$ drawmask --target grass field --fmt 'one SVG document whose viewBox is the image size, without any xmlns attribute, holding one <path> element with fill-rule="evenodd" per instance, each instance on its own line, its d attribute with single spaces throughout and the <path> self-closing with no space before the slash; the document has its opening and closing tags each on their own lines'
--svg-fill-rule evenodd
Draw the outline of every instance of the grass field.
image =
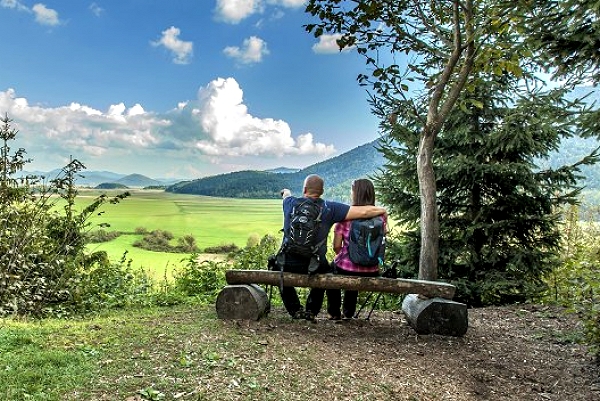
<svg viewBox="0 0 600 401">
<path fill-rule="evenodd" d="M 218 198 L 189 195 L 174 194 L 156 190 L 130 190 L 131 196 L 116 205 L 107 204 L 102 207 L 102 214 L 91 219 L 92 230 L 102 223 L 111 224 L 105 231 L 120 231 L 126 233 L 134 233 L 137 228 L 144 228 L 148 231 L 159 229 L 172 232 L 176 239 L 186 235 L 194 236 L 200 248 L 233 243 L 241 247 L 245 246 L 249 237 L 261 237 L 267 234 L 278 235 L 282 224 L 281 200 L 263 200 Z M 105 250 L 113 260 L 119 260 L 127 250 L 127 259 L 132 259 L 132 267 L 141 267 L 148 271 L 161 275 L 182 264 L 182 260 L 190 255 L 153 252 L 143 250 L 132 245 L 142 235 L 125 234 L 110 242 L 90 245 L 90 250 Z M 76 202 L 77 209 L 81 209 L 90 203 L 101 193 L 113 196 L 123 191 L 80 190 Z M 208 258 L 212 255 L 202 255 Z"/>
</svg>

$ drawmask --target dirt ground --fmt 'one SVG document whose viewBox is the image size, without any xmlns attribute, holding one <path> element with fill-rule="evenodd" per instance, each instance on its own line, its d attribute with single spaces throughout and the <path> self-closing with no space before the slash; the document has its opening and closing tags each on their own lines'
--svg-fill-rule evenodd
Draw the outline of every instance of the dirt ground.
<svg viewBox="0 0 600 401">
<path fill-rule="evenodd" d="M 466 335 L 458 338 L 433 335 L 417 335 L 405 320 L 401 312 L 375 312 L 369 321 L 363 319 L 340 322 L 330 321 L 320 315 L 315 323 L 290 320 L 282 310 L 275 308 L 268 317 L 257 322 L 231 323 L 240 329 L 258 333 L 265 338 L 265 344 L 276 344 L 296 354 L 309 349 L 325 362 L 320 369 L 334 369 L 348 375 L 355 375 L 356 388 L 346 385 L 335 399 L 391 399 L 415 401 L 444 400 L 460 401 L 483 400 L 496 401 L 519 400 L 600 401 L 600 369 L 585 347 L 575 340 L 582 337 L 580 324 L 573 315 L 568 315 L 558 308 L 530 305 L 516 306 L 469 309 L 469 328 Z M 320 399 L 329 398 L 322 390 L 317 390 Z M 299 372 L 310 377 L 311 372 Z M 366 394 L 360 390 L 368 387 Z"/>
</svg>

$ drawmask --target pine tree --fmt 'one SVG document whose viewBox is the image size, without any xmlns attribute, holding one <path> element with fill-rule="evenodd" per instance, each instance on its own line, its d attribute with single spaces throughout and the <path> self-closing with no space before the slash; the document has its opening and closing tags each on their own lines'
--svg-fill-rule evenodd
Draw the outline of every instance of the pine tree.
<svg viewBox="0 0 600 401">
<path fill-rule="evenodd" d="M 543 277 L 554 265 L 559 245 L 557 206 L 577 202 L 579 166 L 597 162 L 596 151 L 577 163 L 557 169 L 540 171 L 536 164 L 558 149 L 561 139 L 577 134 L 585 137 L 593 134 L 579 125 L 590 112 L 580 100 L 567 101 L 564 89 L 547 90 L 523 85 L 523 81 L 505 74 L 481 75 L 473 81 L 474 89 L 469 95 L 469 102 L 464 102 L 449 116 L 436 143 L 434 163 L 437 174 L 438 202 L 440 221 L 440 250 L 439 277 L 458 285 L 457 299 L 475 306 L 523 301 L 541 291 Z M 418 120 L 411 125 L 395 126 L 382 145 L 382 151 L 388 161 L 387 168 L 377 178 L 379 192 L 394 214 L 407 229 L 402 238 L 403 261 L 414 271 L 418 271 L 419 233 L 419 195 L 414 160 L 417 150 L 414 130 L 418 130 Z M 529 76 L 530 83 L 536 82 Z"/>
</svg>

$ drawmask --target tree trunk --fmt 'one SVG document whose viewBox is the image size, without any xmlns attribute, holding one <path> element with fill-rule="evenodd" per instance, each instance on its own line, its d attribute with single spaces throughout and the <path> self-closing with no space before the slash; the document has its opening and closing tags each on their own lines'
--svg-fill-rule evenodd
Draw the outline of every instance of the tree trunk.
<svg viewBox="0 0 600 401">
<path fill-rule="evenodd" d="M 437 280 L 438 272 L 439 240 L 439 221 L 437 204 L 436 185 L 436 180 L 433 165 L 433 156 L 435 136 L 435 129 L 425 127 L 420 139 L 417 160 L 417 171 L 419 184 L 421 207 L 421 219 L 420 223 L 421 233 L 421 243 L 419 265 L 419 279 L 433 281 Z"/>
</svg>

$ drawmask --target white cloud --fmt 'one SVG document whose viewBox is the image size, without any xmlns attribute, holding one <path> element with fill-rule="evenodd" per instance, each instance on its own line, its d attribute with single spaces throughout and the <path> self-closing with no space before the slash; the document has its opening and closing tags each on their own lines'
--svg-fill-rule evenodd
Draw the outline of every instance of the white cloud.
<svg viewBox="0 0 600 401">
<path fill-rule="evenodd" d="M 255 36 L 251 36 L 250 38 L 244 40 L 242 47 L 229 46 L 222 51 L 228 56 L 235 59 L 242 64 L 252 64 L 261 62 L 264 56 L 269 54 L 269 50 L 267 49 L 267 45 L 265 41 Z"/>
<path fill-rule="evenodd" d="M 333 146 L 313 142 L 312 134 L 300 135 L 297 141 L 293 139 L 289 125 L 285 121 L 268 118 L 257 118 L 248 113 L 247 107 L 243 102 L 243 92 L 234 78 L 218 78 L 199 90 L 199 108 L 197 113 L 203 131 L 209 135 L 207 139 L 197 141 L 196 146 L 206 154 L 235 156 L 250 155 L 272 155 L 277 156 L 305 154 L 332 154 L 335 150 Z"/>
<path fill-rule="evenodd" d="M 298 8 L 303 6 L 306 4 L 307 0 L 267 0 L 267 2 L 271 4 L 278 5 L 289 8 Z"/>
<path fill-rule="evenodd" d="M 321 54 L 330 54 L 339 53 L 340 49 L 336 41 L 343 35 L 339 34 L 324 34 L 319 37 L 318 42 L 312 46 L 313 52 Z M 342 51 L 349 51 L 351 48 L 346 48 Z"/>
<path fill-rule="evenodd" d="M 262 11 L 262 0 L 217 0 L 215 11 L 218 19 L 228 23 L 236 24 L 251 15 Z"/>
<path fill-rule="evenodd" d="M 180 29 L 173 26 L 162 32 L 162 37 L 157 42 L 151 42 L 153 46 L 163 46 L 170 51 L 171 51 L 174 57 L 173 62 L 177 64 L 188 64 L 193 52 L 193 43 L 188 41 L 183 41 L 179 39 Z"/>
<path fill-rule="evenodd" d="M 217 19 L 227 23 L 236 24 L 254 14 L 258 14 L 264 12 L 265 8 L 265 4 L 287 8 L 298 8 L 304 6 L 307 0 L 217 0 L 215 11 Z"/>
<path fill-rule="evenodd" d="M 1 0 L 0 2 L 0 6 L 4 7 L 5 8 L 9 8 L 16 9 L 20 11 L 29 11 L 29 9 L 19 1 L 17 0 Z"/>
<path fill-rule="evenodd" d="M 198 99 L 179 102 L 176 107 L 164 114 L 148 112 L 138 103 L 130 107 L 120 102 L 110 105 L 106 111 L 74 102 L 66 106 L 50 107 L 29 104 L 26 98 L 17 96 L 15 90 L 0 91 L 0 110 L 14 120 L 14 125 L 22 134 L 18 134 L 19 146 L 25 148 L 35 161 L 44 163 L 51 169 L 59 167 L 72 155 L 87 164 L 91 161 L 100 168 L 114 171 L 114 166 L 130 164 L 128 170 L 141 168 L 143 164 L 154 170 L 166 171 L 171 167 L 179 169 L 190 163 L 198 168 L 202 162 L 215 173 L 264 166 L 269 160 L 285 157 L 288 162 L 297 157 L 297 162 L 306 165 L 336 152 L 333 146 L 315 142 L 312 133 L 304 133 L 294 138 L 289 125 L 285 121 L 272 118 L 261 118 L 251 115 L 243 100 L 243 92 L 234 78 L 218 78 L 198 90 Z M 210 166 L 211 161 L 220 164 Z"/>
<path fill-rule="evenodd" d="M 154 132 L 157 127 L 169 125 L 168 121 L 160 119 L 153 115 L 142 112 L 141 106 L 136 105 L 128 110 L 123 103 L 112 105 L 106 113 L 87 106 L 76 103 L 61 107 L 51 108 L 30 105 L 26 99 L 17 97 L 13 89 L 9 89 L 5 92 L 0 92 L 0 109 L 5 110 L 9 117 L 15 121 L 20 131 L 29 133 L 26 137 L 35 146 L 52 149 L 56 152 L 78 153 L 97 155 L 114 150 L 126 150 L 135 147 L 149 147 L 158 144 L 160 139 Z"/>
<path fill-rule="evenodd" d="M 90 4 L 89 9 L 95 16 L 99 17 L 104 13 L 104 9 L 99 6 L 96 2 L 94 2 Z"/>
<path fill-rule="evenodd" d="M 36 3 L 32 8 L 33 13 L 35 14 L 35 20 L 39 23 L 43 25 L 55 26 L 61 23 L 60 22 L 57 11 L 46 7 L 43 3 Z"/>
<path fill-rule="evenodd" d="M 45 4 L 41 3 L 36 3 L 31 9 L 26 6 L 18 0 L 0 0 L 0 6 L 4 8 L 8 8 L 23 12 L 32 13 L 34 14 L 36 22 L 42 25 L 55 26 L 61 24 L 57 11 L 53 9 L 48 8 Z"/>
</svg>

